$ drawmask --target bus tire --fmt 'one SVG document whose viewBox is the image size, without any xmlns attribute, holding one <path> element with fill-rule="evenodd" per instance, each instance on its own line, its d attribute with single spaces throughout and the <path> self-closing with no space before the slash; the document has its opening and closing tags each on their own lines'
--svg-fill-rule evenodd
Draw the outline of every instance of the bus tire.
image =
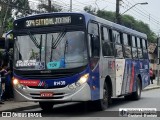
<svg viewBox="0 0 160 120">
<path fill-rule="evenodd" d="M 54 104 L 51 102 L 39 102 L 39 104 L 40 108 L 44 111 L 51 111 L 53 108 Z"/>
<path fill-rule="evenodd" d="M 139 77 L 137 77 L 136 87 L 136 91 L 129 95 L 126 95 L 125 98 L 127 100 L 139 100 L 141 97 L 141 92 L 142 88 L 141 87 L 141 83 Z"/>
<path fill-rule="evenodd" d="M 141 97 L 141 92 L 142 88 L 141 87 L 141 83 L 139 77 L 137 77 L 137 82 L 136 87 L 137 85 L 136 90 L 136 92 L 133 92 L 131 96 L 132 99 L 135 100 L 139 100 Z"/>
<path fill-rule="evenodd" d="M 96 109 L 101 111 L 107 109 L 108 108 L 109 98 L 108 86 L 107 86 L 106 82 L 104 82 L 103 93 L 103 99 L 102 99 L 95 101 L 96 103 Z"/>
</svg>

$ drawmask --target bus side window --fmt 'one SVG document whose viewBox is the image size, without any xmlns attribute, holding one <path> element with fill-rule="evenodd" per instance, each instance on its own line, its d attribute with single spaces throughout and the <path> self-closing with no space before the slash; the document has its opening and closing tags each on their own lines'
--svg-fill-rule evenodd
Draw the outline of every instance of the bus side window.
<svg viewBox="0 0 160 120">
<path fill-rule="evenodd" d="M 142 39 L 142 43 L 143 51 L 143 55 L 144 59 L 148 59 L 147 44 L 145 43 L 148 42 L 144 39 Z"/>
<path fill-rule="evenodd" d="M 89 42 L 91 46 L 91 57 L 99 57 L 100 53 L 100 41 L 99 37 L 98 24 L 91 22 L 90 22 L 88 26 L 88 31 L 90 39 L 89 38 L 90 41 Z"/>
<path fill-rule="evenodd" d="M 102 27 L 102 29 L 101 29 L 103 34 L 102 35 L 102 48 L 103 56 L 114 56 L 113 51 L 113 43 L 111 43 L 111 41 L 109 40 L 111 40 L 109 36 L 110 34 L 109 35 L 109 31 L 106 27 Z"/>
<path fill-rule="evenodd" d="M 136 41 L 135 36 L 132 36 L 132 54 L 133 58 L 137 58 L 138 56 L 137 52 Z"/>
<path fill-rule="evenodd" d="M 100 45 L 99 40 L 99 36 L 96 36 L 92 35 L 91 38 L 91 45 L 92 51 L 91 49 L 92 53 L 93 58 L 94 56 L 99 57 L 100 51 Z"/>
<path fill-rule="evenodd" d="M 124 49 L 125 57 L 128 58 L 132 58 L 131 51 L 131 41 L 130 43 L 131 39 L 130 41 L 130 35 L 128 35 L 124 33 L 123 36 Z"/>
<path fill-rule="evenodd" d="M 115 41 L 115 54 L 117 58 L 123 58 L 123 54 L 122 43 L 122 34 L 120 32 L 113 30 L 112 34 L 113 36 L 113 41 Z"/>
<path fill-rule="evenodd" d="M 141 43 L 141 39 L 137 37 L 137 42 L 138 54 L 138 58 L 141 59 L 143 58 L 142 49 Z"/>
<path fill-rule="evenodd" d="M 115 56 L 118 58 L 123 58 L 123 54 L 122 41 L 122 34 L 120 32 L 113 30 L 113 34 L 112 32 L 113 36 L 114 39 L 112 40 L 115 41 Z"/>
</svg>

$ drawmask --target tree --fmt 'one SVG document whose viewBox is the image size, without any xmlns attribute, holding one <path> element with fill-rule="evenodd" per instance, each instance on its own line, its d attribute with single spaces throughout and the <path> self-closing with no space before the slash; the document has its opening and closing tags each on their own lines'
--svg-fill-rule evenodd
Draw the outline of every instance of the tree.
<svg viewBox="0 0 160 120">
<path fill-rule="evenodd" d="M 0 0 L 1 11 L 0 12 L 0 35 L 1 37 L 3 33 L 12 28 L 13 24 L 12 26 L 12 23 L 14 19 L 14 17 L 18 17 L 16 16 L 20 17 L 25 16 L 29 13 L 28 12 L 30 9 L 28 0 Z M 13 13 L 14 10 L 14 15 Z"/>
<path fill-rule="evenodd" d="M 135 19 L 133 16 L 127 15 L 121 15 L 121 23 L 122 25 L 127 27 L 138 31 L 143 33 L 147 34 L 148 38 L 148 41 L 151 42 L 156 42 L 156 37 L 157 37 L 154 32 L 151 32 L 153 31 L 149 28 L 148 24 L 145 24 L 144 22 L 136 20 Z M 95 15 L 108 20 L 114 22 L 115 22 L 115 19 L 116 13 L 111 11 L 101 10 L 96 11 L 92 6 L 88 6 L 84 7 L 84 10 L 87 12 Z"/>
<path fill-rule="evenodd" d="M 85 6 L 84 9 L 85 11 L 91 14 L 96 15 L 96 8 L 92 8 L 91 4 L 90 6 Z"/>
<path fill-rule="evenodd" d="M 58 12 L 62 10 L 61 6 L 59 5 L 57 5 L 51 2 L 51 0 L 47 0 L 47 4 L 46 1 L 41 1 L 41 2 L 38 6 L 39 10 L 40 8 L 42 12 Z"/>
</svg>

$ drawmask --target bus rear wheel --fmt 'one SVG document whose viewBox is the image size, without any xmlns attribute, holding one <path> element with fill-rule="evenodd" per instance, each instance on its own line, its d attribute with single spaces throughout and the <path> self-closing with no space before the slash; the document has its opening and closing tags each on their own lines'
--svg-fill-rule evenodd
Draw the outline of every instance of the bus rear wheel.
<svg viewBox="0 0 160 120">
<path fill-rule="evenodd" d="M 141 84 L 139 77 L 137 77 L 136 86 L 136 91 L 129 95 L 125 96 L 125 99 L 128 100 L 139 100 L 141 97 L 141 93 L 142 89 Z"/>
<path fill-rule="evenodd" d="M 97 110 L 104 110 L 108 108 L 109 98 L 108 87 L 106 83 L 104 83 L 103 92 L 103 99 L 102 99 L 95 101 L 96 103 Z"/>
<path fill-rule="evenodd" d="M 136 83 L 137 81 L 136 92 L 133 92 L 132 95 L 132 99 L 135 100 L 139 100 L 141 97 L 141 89 L 142 91 L 140 79 L 137 77 L 137 79 Z"/>
<path fill-rule="evenodd" d="M 39 104 L 40 108 L 44 111 L 51 111 L 53 108 L 54 104 L 51 102 L 39 102 Z"/>
</svg>

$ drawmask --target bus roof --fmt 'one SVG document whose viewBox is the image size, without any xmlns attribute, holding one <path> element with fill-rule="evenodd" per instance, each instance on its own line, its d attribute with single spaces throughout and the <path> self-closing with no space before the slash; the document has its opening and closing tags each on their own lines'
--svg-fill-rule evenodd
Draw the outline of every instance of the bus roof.
<svg viewBox="0 0 160 120">
<path fill-rule="evenodd" d="M 87 25 L 90 20 L 96 21 L 100 23 L 116 30 L 119 30 L 125 33 L 131 34 L 137 36 L 141 37 L 142 38 L 147 39 L 147 35 L 143 33 L 137 31 L 130 28 L 128 28 L 126 27 L 115 23 L 102 18 L 96 16 L 85 12 L 55 12 L 53 13 L 46 13 L 35 15 L 33 15 L 25 17 L 15 20 L 15 22 L 17 22 L 23 20 L 32 19 L 36 17 L 38 18 L 39 17 L 43 17 L 41 16 L 45 17 L 50 16 L 50 18 L 53 14 L 56 15 L 60 14 L 63 15 L 67 14 L 68 15 L 80 14 L 84 16 L 86 21 L 87 21 L 86 24 Z"/>
</svg>

